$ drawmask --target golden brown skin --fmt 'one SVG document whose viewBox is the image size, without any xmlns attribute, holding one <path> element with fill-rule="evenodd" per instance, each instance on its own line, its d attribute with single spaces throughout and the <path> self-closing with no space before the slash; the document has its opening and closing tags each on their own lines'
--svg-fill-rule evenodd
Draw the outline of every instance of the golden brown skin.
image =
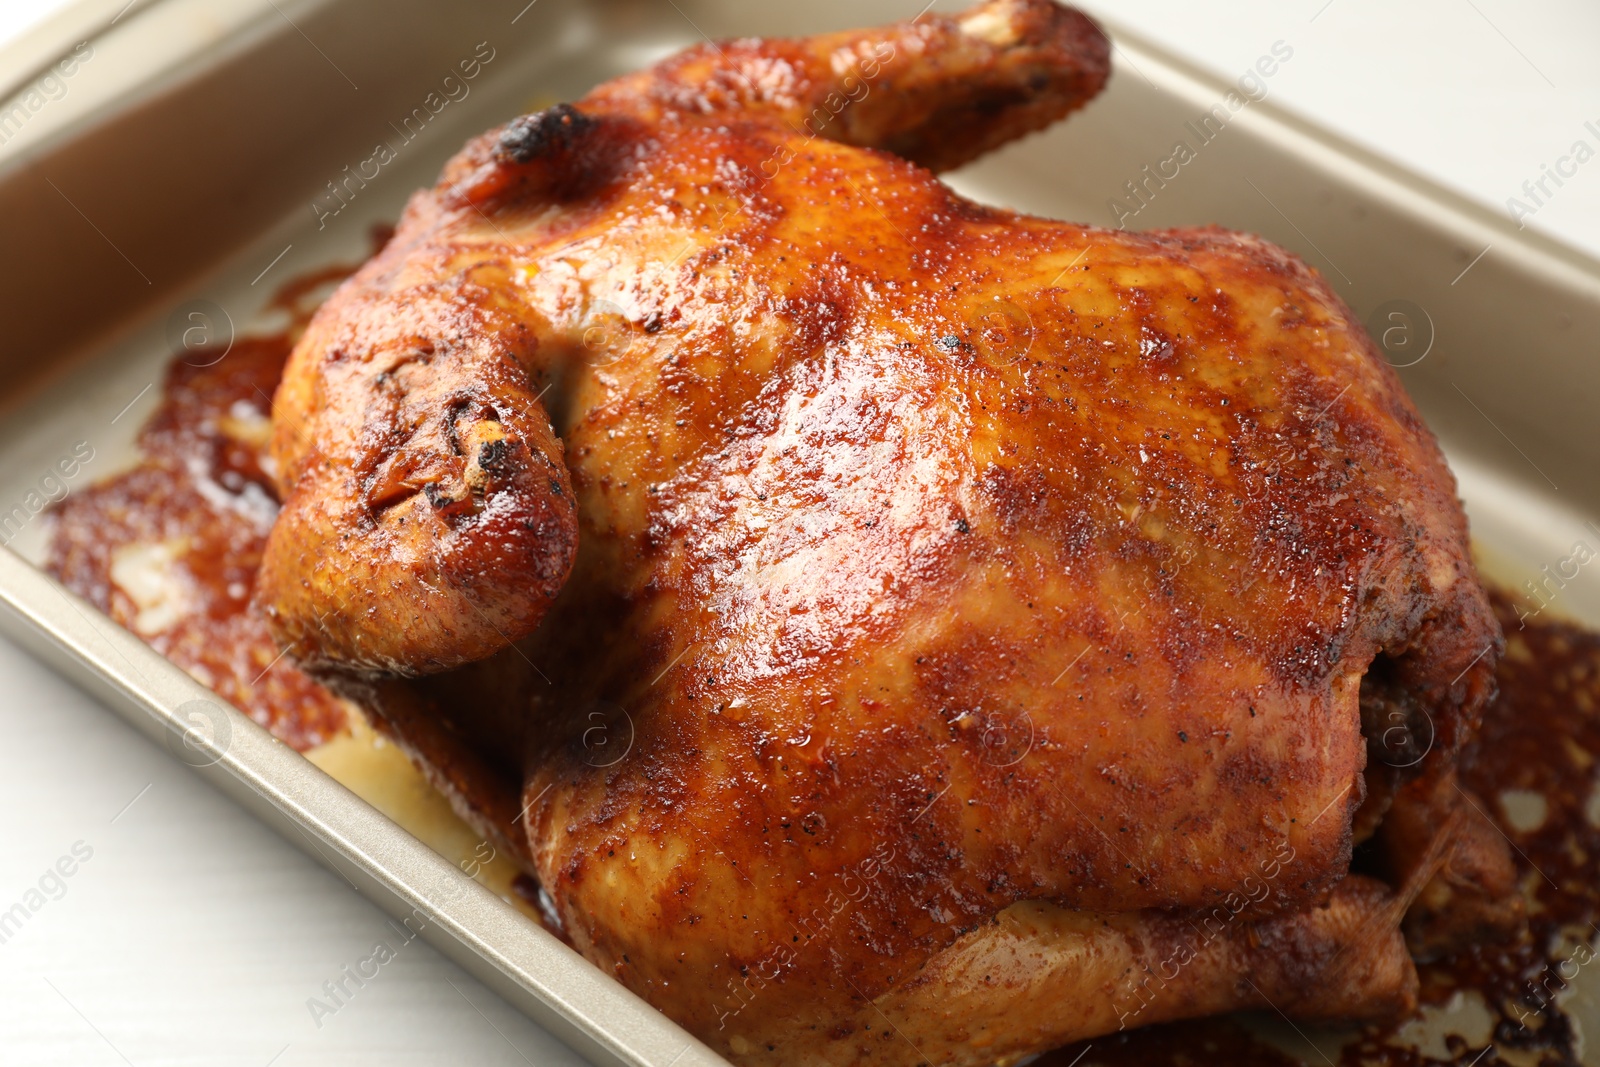
<svg viewBox="0 0 1600 1067">
<path fill-rule="evenodd" d="M 1347 309 L 1314 271 L 1258 238 L 1211 229 L 1131 234 L 976 206 L 900 156 L 947 166 L 1064 114 L 1099 90 L 1106 40 L 1082 17 L 1045 0 L 996 0 L 962 17 L 797 42 L 743 42 L 690 53 L 472 141 L 400 227 L 390 268 L 492 308 L 535 340 L 517 351 L 532 383 L 555 381 L 550 401 L 576 501 L 580 548 L 565 586 L 532 636 L 495 658 L 437 678 L 378 683 L 367 694 L 434 772 L 492 830 L 525 813 L 527 853 L 577 948 L 724 1053 L 745 1062 L 918 1062 L 918 1036 L 973 1064 L 1115 1028 L 1117 1013 L 1079 1007 L 1057 1026 L 1004 1001 L 961 993 L 963 954 L 1001 952 L 1015 932 L 995 917 L 1026 901 L 1054 911 L 1031 957 L 1050 999 L 1113 995 L 1098 959 L 1156 970 L 1172 925 L 1226 909 L 1224 942 L 1160 992 L 1139 1022 L 1286 1001 L 1304 1016 L 1372 1016 L 1403 1009 L 1415 980 L 1397 925 L 1431 865 L 1398 871 L 1399 893 L 1346 875 L 1364 789 L 1363 677 L 1404 693 L 1365 702 L 1413 730 L 1429 723 L 1429 745 L 1401 777 L 1442 781 L 1490 691 L 1500 635 L 1467 556 L 1465 524 L 1444 459 L 1391 371 Z M 285 631 L 322 657 L 420 674 L 480 656 L 493 639 L 465 610 L 416 637 L 388 620 L 433 601 L 287 557 L 267 587 Z M 303 343 L 275 409 L 281 427 L 323 417 L 314 397 L 355 421 L 372 377 L 349 370 L 327 341 Z M 289 515 L 339 516 L 359 482 L 288 477 Z M 376 272 L 324 329 L 360 339 L 362 307 L 388 299 Z M 470 387 L 484 363 L 419 371 L 413 389 Z M 329 525 L 327 552 L 366 559 L 376 536 Z M 315 602 L 332 620 L 309 624 L 298 581 L 332 571 Z M 357 469 L 387 454 L 349 430 L 342 439 Z M 864 1037 L 867 1020 L 890 1012 L 904 1041 Z M 1254 951 L 1275 936 L 1300 947 L 1271 957 Z"/>
<path fill-rule="evenodd" d="M 1086 1037 L 1183 1018 L 1242 1010 L 1280 1011 L 1301 1019 L 1336 1022 L 1371 1013 L 1373 1004 L 1387 1001 L 1400 1011 L 1415 1005 L 1418 981 L 1391 914 L 1392 899 L 1381 884 L 1358 875 L 1338 883 L 1324 904 L 1261 921 L 1232 923 L 1156 912 L 1110 914 L 1067 910 L 1038 901 L 1014 904 L 937 956 L 915 977 L 834 1026 L 850 1036 L 815 1045 L 820 1061 L 844 1064 L 906 1058 L 909 1044 L 929 1063 L 1000 1063 Z M 805 1062 L 779 1051 L 770 1062 Z M 897 1055 L 884 1056 L 881 1046 L 895 1044 Z"/>
<path fill-rule="evenodd" d="M 567 576 L 578 544 L 575 503 L 562 448 L 542 404 L 536 337 L 502 270 L 436 239 L 443 214 L 435 202 L 418 197 L 387 247 L 338 289 L 314 317 L 293 355 L 273 404 L 273 455 L 284 506 L 268 540 L 257 587 L 276 637 L 306 662 L 407 673 L 435 672 L 489 656 L 536 625 Z"/>
<path fill-rule="evenodd" d="M 623 324 L 573 260 L 560 263 L 584 293 L 566 292 L 550 308 L 522 291 L 530 233 L 515 220 L 539 204 L 580 203 L 642 169 L 631 149 L 649 124 L 750 113 L 794 133 L 746 177 L 758 179 L 787 165 L 791 147 L 823 137 L 890 148 L 933 167 L 951 167 L 1063 116 L 1100 91 L 1108 72 L 1104 39 L 1086 17 L 1050 4 L 1007 0 L 964 20 L 928 19 L 892 35 L 842 33 L 796 42 L 748 41 L 692 50 L 654 70 L 596 89 L 584 113 L 613 117 L 605 130 L 563 109 L 522 119 L 482 139 L 450 164 L 437 190 L 414 198 L 392 243 L 321 308 L 296 350 L 274 404 L 274 456 L 286 505 L 268 546 L 258 588 L 277 636 L 307 662 L 411 674 L 429 673 L 478 660 L 532 631 L 573 563 L 576 523 L 567 472 L 539 394 L 586 354 L 614 360 L 639 323 Z M 500 239 L 500 248 L 480 243 L 486 229 Z"/>
</svg>

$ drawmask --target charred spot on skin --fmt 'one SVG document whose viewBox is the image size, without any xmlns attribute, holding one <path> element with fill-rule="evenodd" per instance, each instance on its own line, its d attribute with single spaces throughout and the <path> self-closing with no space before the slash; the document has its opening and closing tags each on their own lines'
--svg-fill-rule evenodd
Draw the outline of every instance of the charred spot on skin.
<svg viewBox="0 0 1600 1067">
<path fill-rule="evenodd" d="M 430 504 L 436 509 L 444 509 L 456 503 L 454 499 L 440 489 L 437 483 L 429 482 L 422 486 L 423 491 Z"/>
<path fill-rule="evenodd" d="M 463 456 L 464 452 L 457 427 L 458 421 L 467 408 L 467 402 L 459 400 L 452 403 L 446 412 L 443 424 L 444 436 L 453 456 Z"/>
<path fill-rule="evenodd" d="M 503 473 L 506 462 L 509 456 L 509 451 L 506 440 L 502 437 L 484 442 L 480 445 L 477 460 L 478 466 L 487 471 L 494 473 Z"/>
<path fill-rule="evenodd" d="M 495 155 L 496 161 L 517 164 L 526 164 L 551 150 L 568 148 L 595 126 L 595 121 L 569 104 L 561 103 L 542 112 L 517 118 L 506 126 L 496 144 Z"/>
</svg>

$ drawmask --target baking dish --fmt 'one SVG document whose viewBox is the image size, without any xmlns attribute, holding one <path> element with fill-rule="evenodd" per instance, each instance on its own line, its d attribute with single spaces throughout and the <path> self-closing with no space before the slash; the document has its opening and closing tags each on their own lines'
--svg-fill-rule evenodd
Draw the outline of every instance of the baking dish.
<svg viewBox="0 0 1600 1067">
<path fill-rule="evenodd" d="M 660 1064 L 717 1058 L 407 833 L 30 567 L 43 546 L 37 503 L 123 465 L 171 353 L 197 325 L 212 340 L 274 326 L 261 311 L 274 286 L 300 272 L 363 256 L 371 223 L 389 220 L 467 136 L 515 113 L 581 94 L 589 85 L 707 35 L 807 33 L 911 15 L 891 4 L 760 5 L 554 0 L 462 11 L 424 3 L 209 4 L 163 0 L 94 35 L 65 92 L 32 112 L 0 154 L 0 229 L 12 254 L 0 267 L 11 307 L 0 357 L 0 511 L 14 556 L 0 558 L 6 629 L 147 729 L 171 739 L 174 751 L 388 907 L 422 925 L 435 943 L 576 1046 L 603 1061 Z M 1117 32 L 1121 72 L 1104 98 L 1065 126 L 1003 151 L 951 179 L 974 198 L 1107 225 L 1155 226 L 1206 221 L 1259 232 L 1303 254 L 1373 327 L 1452 457 L 1490 570 L 1514 586 L 1564 556 L 1597 508 L 1592 471 L 1600 444 L 1584 432 L 1599 369 L 1583 362 L 1574 342 L 1600 328 L 1600 265 L 1300 122 L 1273 105 L 1270 73 L 1293 60 L 1292 42 L 1264 42 L 1261 61 L 1231 83 L 1202 73 L 1129 34 Z M 1561 607 L 1596 622 L 1600 604 L 1575 582 Z M 46 70 L 56 56 L 42 54 L 11 69 Z M 470 59 L 479 73 L 446 83 Z M 378 144 L 391 145 L 394 159 L 376 165 Z"/>
</svg>

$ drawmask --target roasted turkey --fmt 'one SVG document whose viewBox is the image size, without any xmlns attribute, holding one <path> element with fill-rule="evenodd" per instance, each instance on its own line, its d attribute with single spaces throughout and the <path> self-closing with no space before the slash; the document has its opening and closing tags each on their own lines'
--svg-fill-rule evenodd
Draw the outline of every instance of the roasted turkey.
<svg viewBox="0 0 1600 1067">
<path fill-rule="evenodd" d="M 1354 316 L 1314 269 L 1260 238 L 1208 227 L 1135 234 L 1031 217 L 963 200 L 934 176 L 1080 108 L 1107 82 L 1109 42 L 1088 18 L 1046 0 L 993 0 L 965 14 L 802 40 L 709 43 L 473 140 L 409 206 L 390 244 L 328 300 L 296 348 L 274 403 L 274 456 L 283 502 L 257 592 L 282 642 L 363 700 L 473 819 L 524 859 L 576 949 L 738 1063 L 993 1063 L 1128 1026 L 1250 1007 L 1313 1019 L 1382 1018 L 1414 1005 L 1412 958 L 1516 923 L 1506 846 L 1456 784 L 1455 759 L 1491 692 L 1501 636 L 1473 567 L 1453 480 L 1433 437 Z"/>
</svg>

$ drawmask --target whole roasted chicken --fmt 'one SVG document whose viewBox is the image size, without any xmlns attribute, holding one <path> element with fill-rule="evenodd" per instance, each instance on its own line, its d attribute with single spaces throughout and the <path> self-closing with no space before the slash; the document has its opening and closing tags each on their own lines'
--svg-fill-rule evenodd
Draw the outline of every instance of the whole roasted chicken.
<svg viewBox="0 0 1600 1067">
<path fill-rule="evenodd" d="M 1315 1019 L 1382 1017 L 1411 1007 L 1417 981 L 1411 958 L 1516 923 L 1512 871 L 1497 833 L 1455 782 L 1455 758 L 1490 693 L 1501 637 L 1471 563 L 1454 484 L 1433 438 L 1357 321 L 1314 270 L 1260 238 L 1214 229 L 1121 233 L 987 208 L 960 198 L 934 176 L 1081 107 L 1107 82 L 1109 43 L 1088 18 L 1046 0 L 993 0 L 965 14 L 798 41 L 744 40 L 696 48 L 474 140 L 411 202 L 391 243 L 326 303 L 297 347 L 274 404 L 274 455 L 284 500 L 258 587 L 276 632 L 304 662 L 341 675 L 481 827 L 509 844 L 538 877 L 571 944 L 727 1056 L 753 1063 L 991 1063 L 1128 1026 L 1250 1007 Z"/>
</svg>

